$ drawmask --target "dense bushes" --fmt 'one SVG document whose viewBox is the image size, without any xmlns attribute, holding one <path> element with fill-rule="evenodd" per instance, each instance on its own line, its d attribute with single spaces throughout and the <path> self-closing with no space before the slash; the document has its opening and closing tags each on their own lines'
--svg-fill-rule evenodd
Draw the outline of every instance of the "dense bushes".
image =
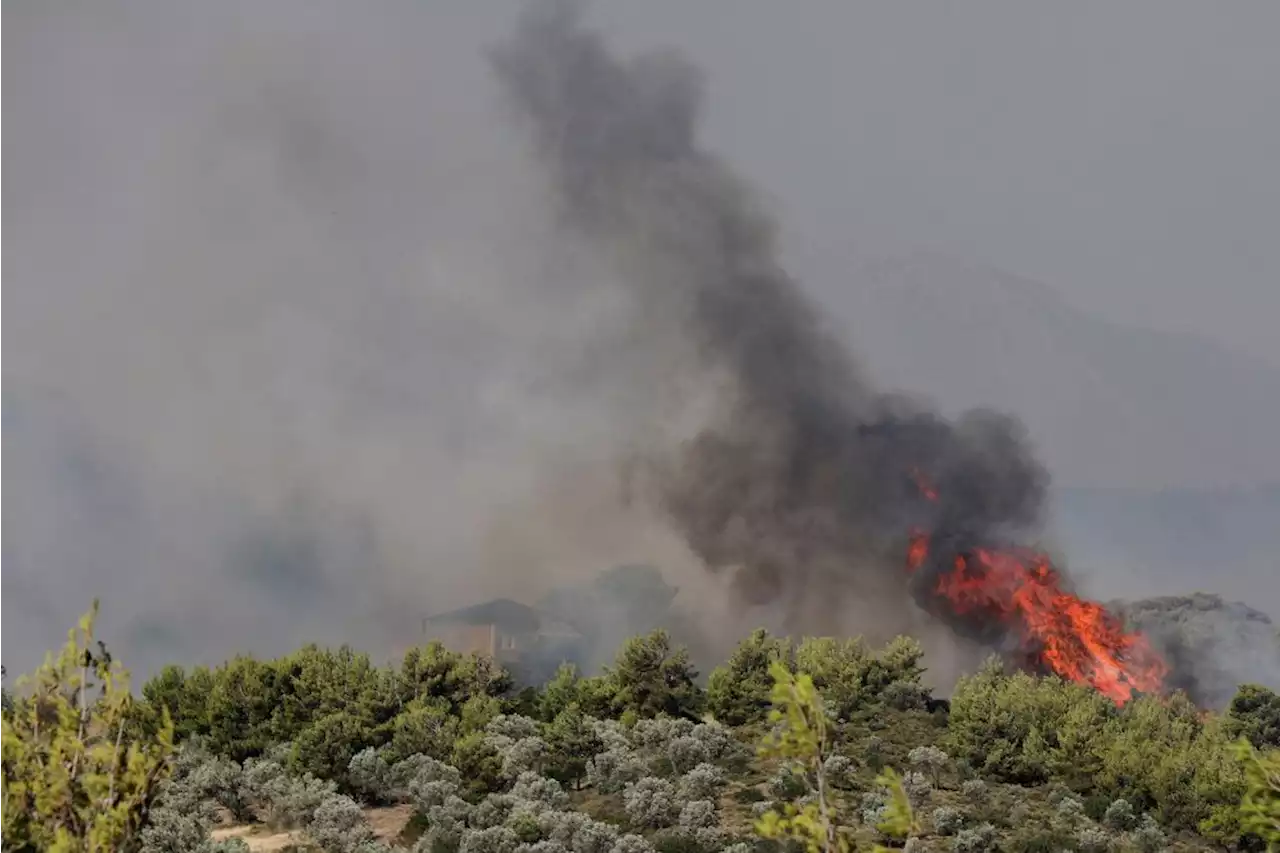
<svg viewBox="0 0 1280 853">
<path fill-rule="evenodd" d="M 1227 710 L 1227 728 L 1234 737 L 1244 736 L 1256 749 L 1280 749 L 1280 695 L 1260 685 L 1246 684 L 1240 687 Z"/>
<path fill-rule="evenodd" d="M 871 650 L 862 639 L 807 638 L 794 648 L 789 641 L 771 637 L 761 628 L 741 643 L 724 665 L 713 670 L 708 682 L 707 709 L 726 725 L 741 725 L 763 720 L 769 708 L 772 683 L 769 672 L 774 662 L 783 663 L 789 670 L 807 672 L 825 698 L 825 705 L 836 718 L 846 720 L 874 714 L 887 706 L 900 711 L 925 708 L 930 694 L 921 684 L 923 650 L 915 639 L 899 637 L 878 651 Z"/>
<path fill-rule="evenodd" d="M 1186 830 L 1202 829 L 1225 839 L 1237 830 L 1232 814 L 1244 791 L 1244 773 L 1230 751 L 1229 721 L 1204 715 L 1181 694 L 1167 698 L 1141 697 L 1118 709 L 1090 690 L 1052 678 L 1036 678 L 1020 673 L 1005 676 L 993 665 L 974 676 L 962 679 L 953 696 L 948 736 L 951 747 L 987 777 L 1007 782 L 1032 785 L 1055 780 L 1075 790 L 1115 798 L 1152 815 L 1163 824 Z"/>
<path fill-rule="evenodd" d="M 790 663 L 791 653 L 790 645 L 780 638 L 773 638 L 763 629 L 758 629 L 738 646 L 725 664 L 713 670 L 708 680 L 707 709 L 714 717 L 726 725 L 737 726 L 763 720 L 769 710 L 772 685 L 769 668 L 776 660 Z"/>
<path fill-rule="evenodd" d="M 859 640 L 807 640 L 796 646 L 756 631 L 712 677 L 704 695 L 687 652 L 661 630 L 627 641 L 603 675 L 584 678 L 570 664 L 562 667 L 542 690 L 512 694 L 510 677 L 486 658 L 456 654 L 435 643 L 408 651 L 397 668 L 376 667 L 367 657 L 344 647 L 333 651 L 311 646 L 272 662 L 240 656 L 215 669 L 167 667 L 142 689 L 151 707 L 167 709 L 182 739 L 199 735 L 213 752 L 238 762 L 261 755 L 271 744 L 288 743 L 292 747 L 285 761 L 290 770 L 333 780 L 343 792 L 355 793 L 347 768 L 354 755 L 373 747 L 391 764 L 417 754 L 457 763 L 475 792 L 492 789 L 505 772 L 490 743 L 480 734 L 491 719 L 504 710 L 521 711 L 546 724 L 539 758 L 541 770 L 572 788 L 586 781 L 597 735 L 584 718 L 643 720 L 659 715 L 696 720 L 704 709 L 731 726 L 761 720 L 769 705 L 769 666 L 774 660 L 807 667 L 837 715 L 848 718 L 887 706 L 903 710 L 920 706 L 920 649 L 915 642 L 902 637 L 875 654 Z M 701 762 L 698 743 L 674 742 L 669 760 L 688 768 Z"/>
<path fill-rule="evenodd" d="M 457 654 L 436 643 L 407 652 L 398 668 L 377 667 L 364 655 L 343 647 L 333 651 L 309 646 L 276 661 L 261 661 L 243 655 L 216 669 L 197 668 L 188 673 L 178 667 L 168 667 L 142 687 L 150 706 L 167 710 L 184 737 L 202 736 L 211 750 L 238 762 L 260 755 L 273 743 L 290 743 L 294 746 L 287 760 L 291 769 L 332 779 L 347 789 L 346 769 L 353 755 L 369 746 L 388 747 L 393 760 L 420 753 L 449 758 L 468 720 L 483 722 L 499 710 L 498 698 L 512 687 L 509 676 L 488 659 Z"/>
<path fill-rule="evenodd" d="M 918 644 L 903 637 L 876 651 L 857 640 L 808 639 L 797 645 L 756 631 L 712 677 L 704 695 L 687 653 L 660 631 L 628 641 L 602 675 L 587 678 L 563 666 L 543 688 L 514 692 L 510 677 L 487 659 L 459 655 L 435 644 L 412 650 L 395 666 L 379 666 L 349 649 L 306 648 L 272 662 L 239 657 L 216 669 L 167 667 L 145 685 L 139 702 L 117 688 L 110 657 L 83 632 L 31 690 L 5 699 L 5 849 L 45 849 L 60 827 L 69 827 L 77 851 L 92 832 L 115 839 L 114 849 L 183 853 L 242 849 L 242 841 L 209 842 L 209 831 L 225 817 L 293 832 L 301 845 L 344 853 L 384 851 L 365 816 L 367 807 L 398 805 L 415 813 L 421 853 L 780 853 L 808 845 L 889 843 L 915 850 L 1155 850 L 1204 845 L 1257 850 L 1277 828 L 1276 698 L 1265 688 L 1246 684 L 1224 715 L 1204 714 L 1182 696 L 1138 698 L 1121 709 L 1084 687 L 987 666 L 959 683 L 948 711 L 930 707 Z M 757 818 L 773 841 L 746 841 Z M 105 791 L 115 805 L 105 820 L 96 815 Z M 764 736 L 768 749 L 756 756 L 746 743 Z"/>
<path fill-rule="evenodd" d="M 661 630 L 626 642 L 605 674 L 584 679 L 573 666 L 563 666 L 543 688 L 514 694 L 510 678 L 486 659 L 459 655 L 435 644 L 408 652 L 398 667 L 375 667 L 362 654 L 309 647 L 271 663 L 240 657 L 215 670 L 165 670 L 144 688 L 149 703 L 170 711 L 181 736 L 200 736 L 211 751 L 235 763 L 261 756 L 272 744 L 286 744 L 278 765 L 297 779 L 323 779 L 336 788 L 310 796 L 348 794 L 369 804 L 414 801 L 425 811 L 452 809 L 452 823 L 434 829 L 435 844 L 467 842 L 467 849 L 553 843 L 545 833 L 508 826 L 490 814 L 520 781 L 520 801 L 559 802 L 556 793 L 531 794 L 531 779 L 545 780 L 562 793 L 585 787 L 618 799 L 617 810 L 634 833 L 663 833 L 658 847 L 716 846 L 710 824 L 727 766 L 741 770 L 747 757 L 726 729 L 695 723 L 704 710 L 726 725 L 761 723 L 771 706 L 772 666 L 808 673 L 830 716 L 842 726 L 883 730 L 885 715 L 920 715 L 929 704 L 919 643 L 904 637 L 876 650 L 857 639 L 807 639 L 797 645 L 755 630 L 700 689 L 688 654 Z M 938 741 L 900 748 L 869 732 L 858 760 L 832 755 L 830 788 L 868 794 L 868 776 L 890 761 L 910 769 L 901 786 L 913 807 L 931 803 L 936 833 L 954 838 L 956 850 L 987 844 L 987 823 L 968 816 L 962 803 L 989 799 L 983 782 L 1020 786 L 1056 785 L 1099 805 L 1085 817 L 1067 817 L 1071 799 L 1056 807 L 1055 823 L 1023 838 L 1026 844 L 1070 843 L 1081 849 L 1114 843 L 1122 835 L 1136 846 L 1155 842 L 1161 826 L 1180 831 L 1202 831 L 1227 844 L 1244 832 L 1238 803 L 1244 792 L 1243 766 L 1230 754 L 1230 740 L 1241 734 L 1260 747 L 1275 745 L 1280 703 L 1269 690 L 1247 684 L 1224 717 L 1206 717 L 1183 698 L 1140 698 L 1122 709 L 1081 685 L 1005 671 L 994 661 L 958 685 Z M 458 776 L 446 795 L 435 780 L 410 794 L 414 761 L 433 761 Z M 773 778 L 772 798 L 805 797 L 783 774 Z M 461 816 L 462 803 L 486 803 L 485 811 Z M 331 807 L 336 826 L 348 807 Z M 944 795 L 965 785 L 959 803 Z"/>
<path fill-rule="evenodd" d="M 672 646 L 669 635 L 662 629 L 647 635 L 626 640 L 613 665 L 605 673 L 614 691 L 613 706 L 618 712 L 639 717 L 650 717 L 662 714 L 693 717 L 700 711 L 702 703 L 701 691 L 695 683 L 698 673 L 691 665 L 687 649 Z"/>
<path fill-rule="evenodd" d="M 1011 783 L 1040 784 L 1052 778 L 1071 777 L 1084 783 L 1098 770 L 1098 761 L 1092 750 L 1094 737 L 1115 714 L 1115 706 L 1088 688 L 1051 678 L 1037 678 L 1021 673 L 1005 676 L 998 661 L 989 661 L 977 674 L 960 680 L 953 693 L 948 728 L 948 739 L 952 753 L 968 761 L 982 775 Z"/>
</svg>

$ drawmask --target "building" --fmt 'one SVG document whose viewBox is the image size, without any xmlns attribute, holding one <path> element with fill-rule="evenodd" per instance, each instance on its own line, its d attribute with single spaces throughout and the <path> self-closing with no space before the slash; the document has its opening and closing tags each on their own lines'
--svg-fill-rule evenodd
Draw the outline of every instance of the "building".
<svg viewBox="0 0 1280 853">
<path fill-rule="evenodd" d="M 423 620 L 423 635 L 428 640 L 437 640 L 453 651 L 486 655 L 499 662 L 523 680 L 539 683 L 563 661 L 574 659 L 577 645 L 583 640 L 581 633 L 569 625 L 535 608 L 507 599 L 496 599 L 489 602 L 432 616 Z"/>
</svg>

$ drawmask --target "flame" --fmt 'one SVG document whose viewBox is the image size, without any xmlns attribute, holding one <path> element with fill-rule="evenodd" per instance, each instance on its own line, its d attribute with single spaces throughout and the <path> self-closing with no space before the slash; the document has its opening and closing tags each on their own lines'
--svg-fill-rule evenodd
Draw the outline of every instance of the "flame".
<svg viewBox="0 0 1280 853">
<path fill-rule="evenodd" d="M 910 534 L 907 552 L 907 570 L 912 573 L 921 566 L 928 556 L 929 544 L 928 535 L 922 530 L 918 528 L 913 528 Z"/>
<path fill-rule="evenodd" d="M 938 491 L 918 468 L 913 468 L 910 473 L 912 479 L 924 497 L 930 501 L 936 502 L 938 497 Z"/>
<path fill-rule="evenodd" d="M 1060 577 L 1045 554 L 1025 549 L 974 549 L 971 553 L 954 556 L 951 569 L 940 576 L 934 591 L 955 613 L 992 619 L 1017 632 L 1025 649 L 1049 670 L 1068 680 L 1089 685 L 1122 706 L 1136 693 L 1159 693 L 1168 667 L 1140 633 L 1126 632 L 1120 620 L 1100 604 L 1084 600 L 1062 588 Z M 925 531 L 917 528 L 910 532 L 906 563 L 907 571 L 915 572 L 929 555 L 930 540 Z M 936 500 L 937 494 L 917 471 L 912 474 L 927 500 Z"/>
</svg>

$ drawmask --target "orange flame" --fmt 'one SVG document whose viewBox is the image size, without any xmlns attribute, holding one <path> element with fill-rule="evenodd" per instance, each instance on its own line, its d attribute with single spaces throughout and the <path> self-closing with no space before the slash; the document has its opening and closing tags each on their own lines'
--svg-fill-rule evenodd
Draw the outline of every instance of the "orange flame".
<svg viewBox="0 0 1280 853">
<path fill-rule="evenodd" d="M 1022 549 L 994 550 L 976 549 L 972 554 L 955 556 L 952 569 L 939 578 L 935 591 L 956 614 L 979 614 L 997 620 L 1019 634 L 1025 648 L 1036 656 L 1048 669 L 1066 679 L 1091 686 L 1121 706 L 1136 692 L 1159 692 L 1169 668 L 1141 634 L 1125 631 L 1120 620 L 1096 602 L 1086 601 L 1061 588 L 1060 577 L 1046 555 Z M 906 568 L 913 572 L 923 564 L 929 552 L 929 538 L 922 530 L 912 529 L 908 542 Z M 932 501 L 937 496 L 917 472 L 912 472 L 924 495 Z"/>
<path fill-rule="evenodd" d="M 912 573 L 921 566 L 928 556 L 929 540 L 927 533 L 915 527 L 910 534 L 907 552 L 907 570 Z"/>
<path fill-rule="evenodd" d="M 936 489 L 918 468 L 913 468 L 910 473 L 912 479 L 924 497 L 931 501 L 936 501 L 938 497 L 938 493 Z"/>
</svg>

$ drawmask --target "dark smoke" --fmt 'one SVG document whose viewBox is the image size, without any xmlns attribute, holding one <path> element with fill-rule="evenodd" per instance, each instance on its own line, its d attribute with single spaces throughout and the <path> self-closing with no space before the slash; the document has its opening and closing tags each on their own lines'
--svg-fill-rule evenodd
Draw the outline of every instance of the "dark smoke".
<svg viewBox="0 0 1280 853">
<path fill-rule="evenodd" d="M 1265 614 L 1243 603 L 1227 601 L 1216 595 L 1197 593 L 1185 596 L 1164 596 L 1112 603 L 1112 608 L 1124 617 L 1130 625 L 1148 636 L 1170 665 L 1169 688 L 1185 690 L 1200 707 L 1222 708 L 1228 705 L 1240 684 L 1248 682 L 1260 683 L 1273 689 L 1280 689 L 1280 628 Z"/>
<path fill-rule="evenodd" d="M 1033 537 L 1041 523 L 1048 474 L 1030 453 L 1021 426 L 1008 415 L 975 409 L 952 422 L 869 383 L 777 259 L 774 222 L 757 205 L 750 190 L 719 157 L 699 146 L 696 133 L 703 89 L 698 72 L 679 56 L 665 51 L 622 61 L 609 54 L 599 35 L 582 26 L 575 3 L 551 2 L 528 9 L 514 37 L 493 52 L 494 66 L 526 124 L 558 199 L 563 227 L 606 252 L 641 306 L 676 312 L 706 374 L 723 379 L 715 413 L 695 437 L 650 462 L 654 497 L 708 568 L 732 574 L 734 587 L 747 603 L 774 603 L 784 608 L 790 630 L 810 630 L 835 623 L 842 608 L 856 600 L 901 608 L 909 581 L 901 566 L 908 529 L 923 525 L 948 550 Z M 919 469 L 941 496 L 935 505 L 924 500 L 912 472 Z M 930 572 L 914 580 L 917 602 L 929 609 Z M 982 628 L 939 610 L 954 630 L 970 637 Z"/>
</svg>

